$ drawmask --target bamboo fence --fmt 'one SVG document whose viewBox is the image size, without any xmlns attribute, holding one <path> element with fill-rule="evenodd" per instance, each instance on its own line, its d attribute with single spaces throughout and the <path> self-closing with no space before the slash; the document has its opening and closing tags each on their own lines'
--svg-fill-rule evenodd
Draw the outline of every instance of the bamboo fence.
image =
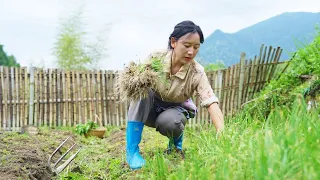
<svg viewBox="0 0 320 180">
<path fill-rule="evenodd" d="M 95 113 L 99 116 L 102 121 L 97 123 L 104 126 L 110 125 L 119 126 L 125 125 L 128 106 L 129 102 L 120 102 L 120 98 L 115 91 L 115 83 L 117 71 L 104 70 L 94 71 L 68 71 L 57 69 L 23 68 L 4 67 L 0 66 L 0 131 L 17 131 L 24 125 L 47 126 L 51 127 L 62 126 L 74 126 L 79 123 L 85 123 L 90 120 L 95 121 Z M 262 44 L 259 56 L 255 56 L 254 59 L 246 59 L 245 53 L 241 53 L 240 62 L 227 68 L 214 71 L 206 72 L 212 87 L 217 96 L 220 100 L 220 107 L 226 117 L 234 115 L 240 109 L 242 104 L 252 99 L 255 93 L 259 92 L 263 88 L 265 83 L 270 81 L 273 77 L 281 55 L 282 49 L 278 48 L 266 47 Z M 209 114 L 205 108 L 201 108 L 199 99 L 195 96 L 194 101 L 199 109 L 199 112 L 195 118 L 188 121 L 191 125 L 202 124 L 212 124 Z"/>
</svg>

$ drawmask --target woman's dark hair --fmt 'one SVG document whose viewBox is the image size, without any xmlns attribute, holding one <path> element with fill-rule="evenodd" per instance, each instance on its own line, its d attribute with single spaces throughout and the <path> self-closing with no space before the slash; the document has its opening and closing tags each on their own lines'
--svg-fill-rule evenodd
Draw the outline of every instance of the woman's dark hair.
<svg viewBox="0 0 320 180">
<path fill-rule="evenodd" d="M 183 36 L 189 33 L 198 33 L 200 37 L 200 43 L 203 43 L 204 41 L 204 39 L 202 31 L 200 27 L 195 24 L 191 21 L 190 20 L 186 20 L 179 23 L 174 27 L 174 31 L 172 33 L 169 38 L 168 47 L 168 49 L 173 49 L 173 47 L 171 45 L 171 38 L 173 37 L 177 40 Z"/>
</svg>

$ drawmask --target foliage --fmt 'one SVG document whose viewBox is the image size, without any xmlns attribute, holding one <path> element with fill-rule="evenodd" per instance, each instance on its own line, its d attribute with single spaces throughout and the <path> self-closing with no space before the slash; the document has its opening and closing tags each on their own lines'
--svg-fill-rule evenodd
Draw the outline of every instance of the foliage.
<svg viewBox="0 0 320 180">
<path fill-rule="evenodd" d="M 293 101 L 297 98 L 297 95 L 301 95 L 310 84 L 310 82 L 305 81 L 300 75 L 308 75 L 316 77 L 320 77 L 320 31 L 317 25 L 316 27 L 317 32 L 313 42 L 307 45 L 302 46 L 297 51 L 295 55 L 290 62 L 285 72 L 277 79 L 273 79 L 260 93 L 256 94 L 255 99 L 246 105 L 245 104 L 245 109 L 247 109 L 253 114 L 258 116 L 267 117 L 272 110 L 275 106 L 275 104 L 282 106 L 292 106 Z M 262 114 L 258 114 L 255 112 L 261 112 L 255 110 L 261 110 Z"/>
<path fill-rule="evenodd" d="M 16 58 L 12 55 L 8 56 L 6 53 L 5 51 L 4 53 L 3 45 L 0 44 L 0 66 L 16 67 L 20 67 L 20 65 L 16 60 Z"/>
<path fill-rule="evenodd" d="M 160 58 L 152 58 L 151 61 L 151 67 L 155 72 L 159 72 L 163 71 L 163 67 L 164 69 L 162 61 Z"/>
<path fill-rule="evenodd" d="M 76 127 L 76 132 L 80 135 L 86 134 L 86 133 L 92 129 L 96 129 L 98 126 L 99 128 L 98 124 L 92 121 L 88 121 L 87 123 L 83 124 L 77 124 Z"/>
<path fill-rule="evenodd" d="M 144 63 L 140 63 L 137 65 L 140 73 L 141 73 L 148 70 L 152 70 L 152 71 L 160 73 L 163 69 L 163 63 L 161 59 L 162 58 L 158 58 L 152 57 L 150 61 L 150 62 L 143 64 Z M 133 64 L 132 63 L 130 64 L 129 65 L 129 66 Z"/>
<path fill-rule="evenodd" d="M 59 32 L 54 46 L 53 53 L 57 59 L 57 63 L 58 67 L 63 69 L 70 70 L 85 70 L 90 69 L 97 68 L 100 60 L 105 54 L 106 49 L 104 46 L 104 40 L 102 36 L 97 37 L 97 41 L 92 43 L 87 42 L 85 38 L 87 34 L 84 30 L 84 25 L 81 8 L 79 10 L 73 13 L 68 17 L 66 19 L 62 19 L 60 23 Z"/>
<path fill-rule="evenodd" d="M 205 65 L 204 69 L 205 67 L 205 71 L 214 71 L 219 69 L 223 69 L 226 68 L 226 67 L 223 62 L 224 61 L 218 61 L 215 63 L 210 63 L 206 65 Z"/>
</svg>

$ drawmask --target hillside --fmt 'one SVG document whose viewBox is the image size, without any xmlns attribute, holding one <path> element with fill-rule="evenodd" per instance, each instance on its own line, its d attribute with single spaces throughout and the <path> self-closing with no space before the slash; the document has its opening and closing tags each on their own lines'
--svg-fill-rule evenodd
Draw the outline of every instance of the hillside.
<svg viewBox="0 0 320 180">
<path fill-rule="evenodd" d="M 291 12 L 289 13 L 284 13 L 273 17 L 243 29 L 234 33 L 225 33 L 220 30 L 215 31 L 205 39 L 205 41 L 200 50 L 199 55 L 203 63 L 214 63 L 218 60 L 222 60 L 228 66 L 239 62 L 240 54 L 242 52 L 246 52 L 247 56 L 251 58 L 259 53 L 261 45 L 262 44 L 269 46 L 279 46 L 284 49 L 280 61 L 288 59 L 291 57 L 291 53 L 295 51 L 297 46 L 299 47 L 302 45 L 298 42 L 300 41 L 304 44 L 308 44 L 315 38 L 311 35 L 315 33 L 315 25 L 320 23 L 320 13 L 296 12 Z"/>
</svg>

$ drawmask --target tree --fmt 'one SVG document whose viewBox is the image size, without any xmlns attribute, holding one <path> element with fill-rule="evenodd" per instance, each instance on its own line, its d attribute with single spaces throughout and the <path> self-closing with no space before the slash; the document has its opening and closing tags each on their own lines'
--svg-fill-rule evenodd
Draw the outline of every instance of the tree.
<svg viewBox="0 0 320 180">
<path fill-rule="evenodd" d="M 64 19 L 60 22 L 59 32 L 58 34 L 56 44 L 55 42 L 53 53 L 57 60 L 56 62 L 59 68 L 69 70 L 84 70 L 97 68 L 100 60 L 103 57 L 106 50 L 103 39 L 100 35 L 97 39 L 97 42 L 89 43 L 85 41 L 85 36 L 87 33 L 83 30 L 84 26 L 82 19 L 82 11 L 80 8 L 79 10 L 71 14 L 71 16 Z"/>
<path fill-rule="evenodd" d="M 16 58 L 12 55 L 8 56 L 4 51 L 3 49 L 3 45 L 0 44 L 0 66 L 18 67 L 20 67 L 20 65 L 21 64 L 17 63 Z"/>
<path fill-rule="evenodd" d="M 198 53 L 195 59 L 198 62 L 205 68 L 205 71 L 214 71 L 219 69 L 223 69 L 226 68 L 225 63 L 224 65 L 224 61 L 220 60 L 216 60 L 216 63 L 209 62 L 208 60 L 204 60 Z"/>
<path fill-rule="evenodd" d="M 222 62 L 224 61 L 221 61 L 217 60 L 216 63 L 208 63 L 208 64 L 204 66 L 206 72 L 207 71 L 212 71 L 220 69 L 222 69 L 226 68 L 224 63 Z"/>
</svg>

